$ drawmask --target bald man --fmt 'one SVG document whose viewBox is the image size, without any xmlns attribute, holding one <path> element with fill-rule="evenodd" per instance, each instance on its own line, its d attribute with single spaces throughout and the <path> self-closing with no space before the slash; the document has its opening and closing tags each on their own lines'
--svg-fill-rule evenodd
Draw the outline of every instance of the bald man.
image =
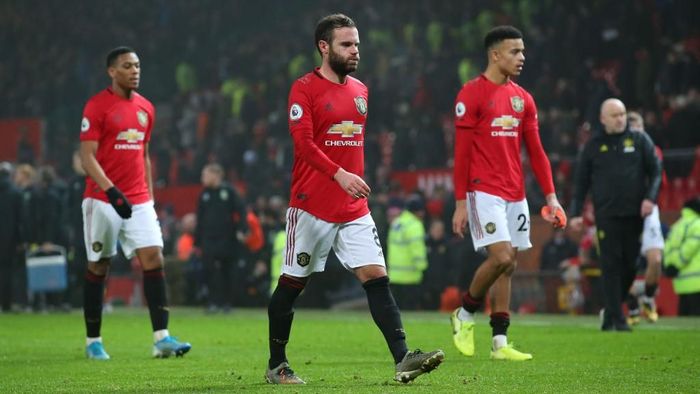
<svg viewBox="0 0 700 394">
<path fill-rule="evenodd" d="M 594 205 L 604 290 L 604 310 L 601 330 L 606 331 L 631 331 L 622 312 L 622 303 L 635 277 L 635 263 L 641 246 L 640 241 L 644 219 L 652 213 L 661 183 L 661 164 L 654 151 L 654 144 L 645 133 L 631 132 L 627 126 L 627 112 L 623 102 L 613 97 L 601 103 L 600 120 L 603 132 L 590 139 L 579 156 L 577 165 L 575 191 L 570 210 L 571 219 L 570 224 L 575 230 L 582 227 L 581 208 L 589 191 Z"/>
</svg>

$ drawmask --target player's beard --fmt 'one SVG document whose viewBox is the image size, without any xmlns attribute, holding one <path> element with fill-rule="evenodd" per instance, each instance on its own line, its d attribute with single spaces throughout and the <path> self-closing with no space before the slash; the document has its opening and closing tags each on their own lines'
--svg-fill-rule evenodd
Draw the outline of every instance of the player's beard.
<svg viewBox="0 0 700 394">
<path fill-rule="evenodd" d="M 346 60 L 341 56 L 336 53 L 331 49 L 329 52 L 329 65 L 334 72 L 338 75 L 342 77 L 346 76 L 357 69 L 357 64 L 351 65 L 348 60 Z"/>
</svg>

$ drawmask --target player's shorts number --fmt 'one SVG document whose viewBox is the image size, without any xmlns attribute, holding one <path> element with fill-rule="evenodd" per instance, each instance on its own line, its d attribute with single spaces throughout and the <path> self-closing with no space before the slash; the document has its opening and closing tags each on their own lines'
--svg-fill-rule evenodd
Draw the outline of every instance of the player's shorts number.
<svg viewBox="0 0 700 394">
<path fill-rule="evenodd" d="M 517 219 L 520 223 L 520 225 L 517 230 L 523 232 L 528 230 L 527 225 L 527 219 L 526 215 L 521 213 L 521 214 L 518 215 Z"/>
<path fill-rule="evenodd" d="M 375 226 L 374 228 L 373 226 L 372 231 L 374 238 L 374 240 L 376 245 L 381 248 L 381 245 L 378 234 L 378 231 Z"/>
</svg>

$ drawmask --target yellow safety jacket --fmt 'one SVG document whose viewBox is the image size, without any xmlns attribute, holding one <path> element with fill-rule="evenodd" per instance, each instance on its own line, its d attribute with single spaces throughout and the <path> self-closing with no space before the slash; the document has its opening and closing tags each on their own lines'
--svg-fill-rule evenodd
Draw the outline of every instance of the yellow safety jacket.
<svg viewBox="0 0 700 394">
<path fill-rule="evenodd" d="M 425 243 L 425 230 L 422 222 L 416 215 L 405 209 L 391 224 L 388 234 L 388 245 L 387 254 L 388 272 L 392 284 L 407 285 L 421 284 L 423 276 L 423 271 L 427 269 L 428 264 L 427 257 L 427 251 Z"/>
<path fill-rule="evenodd" d="M 692 209 L 688 208 L 683 208 L 681 212 L 681 217 L 671 228 L 664 250 L 664 265 L 668 267 L 675 267 L 679 273 L 673 280 L 674 291 L 678 294 L 687 294 L 700 292 L 700 214 Z"/>
<path fill-rule="evenodd" d="M 276 233 L 273 243 L 273 247 L 270 264 L 270 273 L 271 277 L 270 288 L 270 294 L 272 294 L 277 286 L 279 277 L 281 276 L 282 268 L 284 261 L 284 251 L 286 244 L 286 232 L 283 228 Z"/>
</svg>

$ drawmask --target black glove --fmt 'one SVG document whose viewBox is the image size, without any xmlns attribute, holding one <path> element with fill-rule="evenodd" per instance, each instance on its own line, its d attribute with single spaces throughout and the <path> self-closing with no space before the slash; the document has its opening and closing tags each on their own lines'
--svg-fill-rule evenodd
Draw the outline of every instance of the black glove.
<svg viewBox="0 0 700 394">
<path fill-rule="evenodd" d="M 123 194 L 117 187 L 114 186 L 106 190 L 106 194 L 111 204 L 120 217 L 127 219 L 131 217 L 132 213 L 132 206 L 128 200 Z"/>
</svg>

